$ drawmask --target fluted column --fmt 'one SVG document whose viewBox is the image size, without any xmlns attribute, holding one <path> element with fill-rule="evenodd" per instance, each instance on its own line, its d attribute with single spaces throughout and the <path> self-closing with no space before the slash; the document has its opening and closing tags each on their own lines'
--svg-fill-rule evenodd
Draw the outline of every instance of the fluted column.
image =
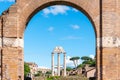
<svg viewBox="0 0 120 80">
<path fill-rule="evenodd" d="M 51 61 L 52 65 L 51 68 L 52 72 L 52 76 L 54 76 L 54 53 L 52 53 L 52 57 Z"/>
<path fill-rule="evenodd" d="M 58 53 L 58 70 L 57 73 L 58 71 L 58 76 L 60 76 L 60 53 Z"/>
<path fill-rule="evenodd" d="M 64 53 L 64 76 L 66 76 L 66 53 Z"/>
</svg>

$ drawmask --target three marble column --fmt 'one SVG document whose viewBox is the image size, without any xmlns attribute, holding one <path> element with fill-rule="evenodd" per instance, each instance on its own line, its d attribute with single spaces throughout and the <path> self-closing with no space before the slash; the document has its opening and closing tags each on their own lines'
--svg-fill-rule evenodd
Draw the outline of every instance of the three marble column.
<svg viewBox="0 0 120 80">
<path fill-rule="evenodd" d="M 60 54 L 62 53 L 57 53 L 58 57 L 57 64 L 58 62 L 57 67 L 57 75 L 60 76 Z M 51 61 L 52 65 L 51 67 L 52 71 L 52 76 L 56 75 L 55 74 L 54 65 L 54 53 L 52 53 L 52 63 Z M 66 53 L 64 51 L 63 55 L 64 53 L 64 61 L 63 59 L 64 65 L 64 71 L 63 76 L 66 76 Z"/>
</svg>

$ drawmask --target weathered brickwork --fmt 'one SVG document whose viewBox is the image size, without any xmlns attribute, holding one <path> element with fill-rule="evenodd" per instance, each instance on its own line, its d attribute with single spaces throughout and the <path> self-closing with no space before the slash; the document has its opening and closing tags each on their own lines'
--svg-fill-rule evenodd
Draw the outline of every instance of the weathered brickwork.
<svg viewBox="0 0 120 80">
<path fill-rule="evenodd" d="M 2 21 L 0 16 L 0 79 L 1 80 L 1 72 L 2 74 L 1 70 L 2 62 L 1 63 L 2 58 L 1 57 L 2 57 L 1 53 L 2 55 L 1 51 L 2 43 L 1 39 L 2 41 L 1 37 L 2 25 Z"/>
<path fill-rule="evenodd" d="M 2 60 L 1 57 L 2 56 L 1 53 L 1 47 L 0 49 L 0 80 L 1 80 L 1 72 L 2 74 L 1 69 L 1 65 L 2 67 L 1 60 Z"/>
<path fill-rule="evenodd" d="M 2 16 L 0 16 L 0 60 L 2 65 L 0 66 L 1 70 L 2 76 L 1 75 L 2 80 L 24 80 L 23 72 L 24 68 L 23 63 L 24 65 L 24 56 L 23 52 L 24 46 L 23 37 L 25 29 L 27 25 L 27 24 L 32 17 L 33 16 L 40 10 L 48 6 L 60 4 L 62 5 L 66 5 L 71 6 L 80 10 L 89 18 L 95 30 L 96 36 L 96 47 L 97 69 L 97 80 L 120 80 L 120 33 L 120 0 L 16 0 L 16 3 L 10 7 L 7 11 L 4 12 Z"/>
<path fill-rule="evenodd" d="M 103 76 L 103 80 L 115 80 L 119 80 L 119 74 L 117 73 L 119 73 L 118 69 L 119 71 L 118 67 L 119 69 L 118 64 L 119 66 L 118 61 L 118 57 L 119 59 L 118 55 L 120 54 L 118 54 L 120 50 L 120 48 L 105 48 L 104 47 L 103 52 L 104 53 L 102 59 L 103 59 L 102 64 L 103 67 L 102 70 L 103 68 L 102 72 Z M 109 78 L 110 76 L 110 79 Z"/>
<path fill-rule="evenodd" d="M 120 71 L 119 66 L 120 66 L 119 62 L 120 63 L 119 59 L 120 51 L 120 12 L 119 14 L 120 8 L 120 0 L 103 0 L 103 11 L 102 9 L 103 17 L 103 30 L 102 37 L 107 39 L 109 36 L 109 39 L 105 41 L 104 40 L 106 39 L 103 39 L 104 43 L 103 41 L 103 45 L 102 48 L 103 46 L 102 59 L 102 64 L 103 62 L 102 66 L 103 78 L 105 80 L 118 80 L 120 79 L 119 75 L 120 77 Z M 105 43 L 104 42 L 107 42 L 107 44 Z M 109 46 L 106 46 L 107 45 Z"/>
</svg>

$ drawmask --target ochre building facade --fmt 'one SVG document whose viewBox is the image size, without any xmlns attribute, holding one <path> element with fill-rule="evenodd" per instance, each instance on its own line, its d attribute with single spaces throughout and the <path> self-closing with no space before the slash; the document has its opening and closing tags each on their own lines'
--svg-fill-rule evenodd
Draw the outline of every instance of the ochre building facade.
<svg viewBox="0 0 120 80">
<path fill-rule="evenodd" d="M 6 11 L 0 16 L 0 58 L 1 63 L 0 67 L 1 75 L 1 80 L 24 80 L 24 75 L 23 77 L 24 69 L 24 65 L 23 67 L 24 61 L 24 52 L 23 54 L 24 47 L 23 45 L 24 41 L 23 36 L 24 38 L 24 32 L 27 25 L 30 19 L 40 10 L 46 7 L 53 5 L 66 5 L 71 6 L 83 12 L 90 20 L 93 25 L 96 35 L 96 50 L 97 70 L 97 80 L 120 80 L 120 0 L 16 0 L 16 3 L 13 5 Z"/>
</svg>

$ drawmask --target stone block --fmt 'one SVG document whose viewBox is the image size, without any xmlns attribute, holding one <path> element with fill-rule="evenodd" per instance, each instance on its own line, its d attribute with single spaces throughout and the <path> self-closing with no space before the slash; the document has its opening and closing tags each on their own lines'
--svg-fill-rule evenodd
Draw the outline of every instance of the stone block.
<svg viewBox="0 0 120 80">
<path fill-rule="evenodd" d="M 23 49 L 24 46 L 23 39 L 17 38 L 5 38 L 4 36 L 3 41 L 3 46 L 6 47 L 4 46 L 9 47 L 22 47 Z"/>
<path fill-rule="evenodd" d="M 116 47 L 120 47 L 120 38 L 118 37 L 103 37 L 101 38 L 97 38 L 97 47 L 108 47 L 109 49 L 109 47 L 112 48 Z M 100 46 L 101 42 L 103 44 Z"/>
</svg>

